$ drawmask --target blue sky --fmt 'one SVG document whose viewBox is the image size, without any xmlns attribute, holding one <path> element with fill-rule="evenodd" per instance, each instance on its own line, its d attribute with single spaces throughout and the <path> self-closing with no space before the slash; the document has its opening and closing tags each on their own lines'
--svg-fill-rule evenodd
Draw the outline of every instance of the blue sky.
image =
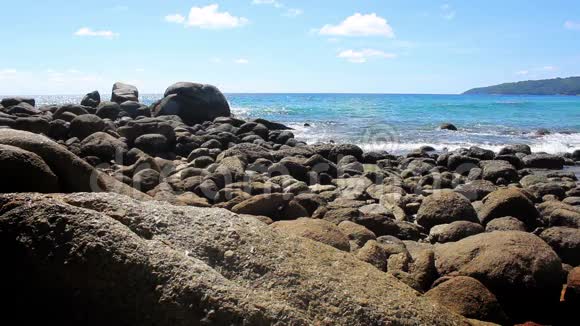
<svg viewBox="0 0 580 326">
<path fill-rule="evenodd" d="M 275 0 L 143 1 L 121 0 L 89 1 L 14 1 L 0 0 L 2 16 L 0 63 L 0 94 L 80 94 L 96 89 L 108 93 L 114 81 L 132 82 L 144 93 L 160 93 L 174 81 L 194 81 L 214 84 L 226 92 L 351 92 L 374 93 L 457 93 L 473 87 L 510 81 L 580 75 L 580 1 L 515 1 L 337 0 L 329 1 Z"/>
</svg>

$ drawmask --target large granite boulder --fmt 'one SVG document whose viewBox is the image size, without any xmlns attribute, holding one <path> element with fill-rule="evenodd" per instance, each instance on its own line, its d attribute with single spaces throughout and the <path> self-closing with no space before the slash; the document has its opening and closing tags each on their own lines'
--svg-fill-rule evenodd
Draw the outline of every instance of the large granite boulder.
<svg viewBox="0 0 580 326">
<path fill-rule="evenodd" d="M 526 224 L 527 228 L 533 228 L 537 223 L 539 216 L 539 214 L 532 201 L 520 189 L 514 188 L 507 188 L 497 190 L 491 193 L 483 199 L 483 204 L 479 211 L 479 217 L 483 225 L 485 225 L 494 219 L 510 216 L 517 218 Z"/>
<path fill-rule="evenodd" d="M 113 85 L 111 98 L 111 102 L 115 102 L 120 104 L 126 101 L 138 101 L 139 94 L 138 90 L 135 86 L 127 84 L 120 82 L 118 82 Z"/>
<path fill-rule="evenodd" d="M 9 129 L 0 129 L 0 144 L 14 146 L 35 154 L 41 158 L 58 178 L 60 189 L 63 192 L 97 192 L 104 191 L 125 194 L 134 198 L 143 199 L 150 199 L 150 197 L 120 182 L 108 175 L 97 170 L 64 147 L 44 136 L 35 134 L 29 132 Z"/>
<path fill-rule="evenodd" d="M 230 107 L 224 95 L 215 86 L 203 84 L 186 82 L 180 82 L 170 86 L 166 91 L 163 99 L 154 105 L 152 113 L 153 116 L 174 115 L 178 115 L 187 125 L 192 125 L 206 121 L 213 121 L 216 117 L 230 116 Z"/>
<path fill-rule="evenodd" d="M 529 233 L 517 231 L 497 231 L 475 235 L 458 241 L 435 246 L 436 266 L 439 275 L 460 275 L 473 277 L 482 283 L 496 295 L 502 306 L 511 317 L 516 319 L 523 316 L 529 317 L 538 314 L 549 314 L 558 302 L 560 293 L 563 273 L 561 260 L 548 244 L 535 235 Z"/>
<path fill-rule="evenodd" d="M 429 229 L 436 225 L 451 223 L 457 221 L 463 221 L 478 222 L 477 214 L 470 201 L 464 196 L 453 191 L 447 190 L 440 190 L 426 198 L 422 203 L 417 214 L 416 223 L 428 229 Z"/>
<path fill-rule="evenodd" d="M 36 154 L 17 147 L 6 145 L 0 145 L 0 171 L 2 171 L 2 182 L 0 182 L 0 193 L 19 192 L 39 192 L 44 193 L 59 192 L 58 178 L 40 156 Z"/>
<path fill-rule="evenodd" d="M 349 251 L 350 249 L 349 239 L 335 224 L 321 219 L 299 218 L 300 219 L 289 221 L 282 221 L 276 222 L 271 225 L 272 228 L 282 233 L 295 236 L 299 236 L 311 239 L 317 241 L 344 251 Z"/>
<path fill-rule="evenodd" d="M 159 202 L 139 202 L 116 194 L 28 195 L 0 195 L 0 242 L 5 253 L 0 275 L 4 281 L 0 286 L 2 293 L 11 299 L 4 305 L 4 318 L 17 317 L 22 324 L 42 314 L 44 323 L 67 325 L 272 325 L 466 325 L 466 320 L 444 308 L 435 305 L 398 280 L 349 254 L 302 237 L 290 237 L 271 230 L 269 226 L 252 217 L 235 215 L 225 210 L 174 206 Z M 35 314 L 21 314 L 18 307 L 25 306 Z"/>
<path fill-rule="evenodd" d="M 436 286 L 424 294 L 426 297 L 465 317 L 485 321 L 504 323 L 506 322 L 506 317 L 498 302 L 496 297 L 480 282 L 472 277 L 462 276 L 456 276 Z"/>
</svg>

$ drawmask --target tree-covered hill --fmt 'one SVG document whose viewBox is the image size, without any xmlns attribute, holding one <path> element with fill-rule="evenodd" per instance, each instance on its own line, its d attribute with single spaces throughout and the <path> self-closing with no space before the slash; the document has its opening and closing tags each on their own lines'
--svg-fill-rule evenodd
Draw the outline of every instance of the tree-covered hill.
<svg viewBox="0 0 580 326">
<path fill-rule="evenodd" d="M 517 95 L 580 95 L 580 77 L 570 77 L 568 78 L 560 78 L 541 80 L 534 80 L 509 83 L 486 87 L 476 88 L 467 91 L 463 94 L 494 94 Z"/>
</svg>

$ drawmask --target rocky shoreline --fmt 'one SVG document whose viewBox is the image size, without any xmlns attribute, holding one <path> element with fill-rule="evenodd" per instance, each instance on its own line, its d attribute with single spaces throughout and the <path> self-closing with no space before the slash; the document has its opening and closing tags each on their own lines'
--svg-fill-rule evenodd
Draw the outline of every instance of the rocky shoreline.
<svg viewBox="0 0 580 326">
<path fill-rule="evenodd" d="M 169 87 L 161 100 L 149 106 L 139 103 L 138 89 L 130 84 L 115 83 L 110 101 L 102 101 L 99 92 L 88 93 L 80 104 L 36 107 L 33 98 L 4 98 L 0 103 L 0 164 L 4 172 L 0 198 L 0 240 L 9 256 L 1 276 L 15 281 L 1 287 L 14 298 L 13 305 L 27 304 L 52 314 L 59 323 L 168 325 L 197 324 L 321 325 L 416 324 L 461 325 L 515 324 L 519 323 L 566 324 L 580 300 L 580 184 L 575 174 L 563 168 L 580 163 L 580 150 L 562 155 L 532 153 L 527 145 L 509 145 L 497 153 L 476 147 L 438 154 L 426 146 L 404 155 L 365 151 L 351 144 L 310 144 L 299 141 L 287 126 L 262 119 L 245 121 L 232 117 L 226 97 L 214 86 L 180 82 Z M 75 314 L 62 309 L 62 305 L 75 306 Z"/>
</svg>

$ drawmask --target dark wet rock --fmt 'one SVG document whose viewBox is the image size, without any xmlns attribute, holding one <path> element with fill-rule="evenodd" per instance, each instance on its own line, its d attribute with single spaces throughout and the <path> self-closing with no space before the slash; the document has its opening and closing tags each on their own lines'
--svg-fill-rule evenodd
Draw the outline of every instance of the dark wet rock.
<svg viewBox="0 0 580 326">
<path fill-rule="evenodd" d="M 439 126 L 439 129 L 444 130 L 456 131 L 458 130 L 456 126 L 450 123 L 444 123 Z"/>
<path fill-rule="evenodd" d="M 34 107 L 35 105 L 35 99 L 31 98 L 19 97 L 8 97 L 1 100 L 0 101 L 0 105 L 4 107 L 8 107 L 20 104 L 21 103 L 25 103 Z"/>
<path fill-rule="evenodd" d="M 340 250 L 346 251 L 350 251 L 350 245 L 347 236 L 341 232 L 339 228 L 334 224 L 324 220 L 305 218 L 301 218 L 291 221 L 281 221 L 271 224 L 272 229 L 285 234 L 304 237 L 331 246 Z"/>
<path fill-rule="evenodd" d="M 286 236 L 272 230 L 265 224 L 251 217 L 234 215 L 223 210 L 182 207 L 159 203 L 140 203 L 105 194 L 81 194 L 58 199 L 50 198 L 34 200 L 13 196 L 1 203 L 13 202 L 9 208 L 3 205 L 0 232 L 3 246 L 9 254 L 5 258 L 6 266 L 0 271 L 2 278 L 12 280 L 2 286 L 2 292 L 11 297 L 6 317 L 16 313 L 18 307 L 25 303 L 37 312 L 46 312 L 45 323 L 68 325 L 75 324 L 92 325 L 117 324 L 120 319 L 129 324 L 148 325 L 229 324 L 267 325 L 279 323 L 299 325 L 315 324 L 324 319 L 336 324 L 354 325 L 415 323 L 420 324 L 459 325 L 465 322 L 462 318 L 421 298 L 401 282 L 352 256 L 308 239 Z M 19 315 L 19 320 L 26 322 L 28 316 Z M 52 256 L 50 265 L 45 259 Z M 343 312 L 356 310 L 357 314 Z"/>
<path fill-rule="evenodd" d="M 139 93 L 135 86 L 119 82 L 118 82 L 113 85 L 111 98 L 111 102 L 115 102 L 120 104 L 126 101 L 138 101 Z"/>
<path fill-rule="evenodd" d="M 474 278 L 465 276 L 453 277 L 430 290 L 424 296 L 451 310 L 465 317 L 480 320 L 501 323 L 505 323 L 507 318 L 496 298 L 483 284 Z"/>
<path fill-rule="evenodd" d="M 94 91 L 86 94 L 81 101 L 81 105 L 89 107 L 95 108 L 101 103 L 101 99 L 100 94 L 97 90 Z"/>
<path fill-rule="evenodd" d="M 265 119 L 259 118 L 255 119 L 254 118 L 253 122 L 261 124 L 265 126 L 270 130 L 291 130 L 294 128 L 291 128 L 283 124 L 275 122 L 270 121 Z"/>
<path fill-rule="evenodd" d="M 486 232 L 501 231 L 526 231 L 526 226 L 523 222 L 516 218 L 507 216 L 507 217 L 496 218 L 492 220 L 487 224 L 485 228 Z"/>
<path fill-rule="evenodd" d="M 363 150 L 359 147 L 355 145 L 349 144 L 340 144 L 335 146 L 329 151 L 328 158 L 333 162 L 337 162 L 343 157 L 349 155 L 354 156 L 358 161 L 362 161 Z"/>
<path fill-rule="evenodd" d="M 491 150 L 484 149 L 476 146 L 472 146 L 474 147 L 470 147 L 467 153 L 468 156 L 476 158 L 482 160 L 493 160 L 495 156 L 495 153 Z"/>
<path fill-rule="evenodd" d="M 448 169 L 452 171 L 456 171 L 460 173 L 468 173 L 472 168 L 477 167 L 480 161 L 479 159 L 468 156 L 462 155 L 452 155 L 448 158 L 447 165 Z"/>
<path fill-rule="evenodd" d="M 535 153 L 537 154 L 532 154 L 525 156 L 522 160 L 526 168 L 531 168 L 552 169 L 559 170 L 563 168 L 564 164 L 564 159 L 559 156 L 549 154 L 545 154 Z"/>
<path fill-rule="evenodd" d="M 531 149 L 529 145 L 521 144 L 514 144 L 506 146 L 499 151 L 498 155 L 514 154 L 521 153 L 528 155 L 531 154 Z"/>
<path fill-rule="evenodd" d="M 441 224 L 446 224 L 461 220 L 465 221 L 478 222 L 477 215 L 473 207 L 468 199 L 462 195 L 449 190 L 442 190 L 436 192 L 428 197 L 423 201 L 417 214 L 416 223 L 430 230 L 433 226 Z"/>
<path fill-rule="evenodd" d="M 25 102 L 21 102 L 21 103 L 11 106 L 5 109 L 5 112 L 11 115 L 18 116 L 27 116 L 40 114 L 40 111 L 33 106 Z"/>
<path fill-rule="evenodd" d="M 118 103 L 114 102 L 102 102 L 95 108 L 97 109 L 96 114 L 98 116 L 103 119 L 109 119 L 114 121 L 118 118 L 121 111 L 120 105 Z"/>
<path fill-rule="evenodd" d="M 429 240 L 433 243 L 442 243 L 458 241 L 464 238 L 477 234 L 484 232 L 484 228 L 478 223 L 471 222 L 465 221 L 456 221 L 449 224 L 445 224 L 437 225 L 432 228 L 429 233 Z"/>
<path fill-rule="evenodd" d="M 537 223 L 539 218 L 539 214 L 533 203 L 520 189 L 512 188 L 495 190 L 483 199 L 483 204 L 479 212 L 479 217 L 483 225 L 485 225 L 494 219 L 509 216 L 514 217 L 524 222 L 527 227 L 531 230 Z"/>
<path fill-rule="evenodd" d="M 552 227 L 543 231 L 540 236 L 545 242 L 549 244 L 552 248 L 559 256 L 563 262 L 575 266 L 580 265 L 580 229 L 567 227 Z"/>
<path fill-rule="evenodd" d="M 242 158 L 249 163 L 253 163 L 258 159 L 262 158 L 270 160 L 272 159 L 272 155 L 268 149 L 259 145 L 253 144 L 242 143 L 234 146 L 224 151 L 218 156 L 216 161 L 219 162 L 223 159 L 227 157 L 237 156 Z"/>
<path fill-rule="evenodd" d="M 485 161 L 481 162 L 482 172 L 482 178 L 492 182 L 497 183 L 500 178 L 508 182 L 514 182 L 518 180 L 518 174 L 515 168 L 509 162 L 502 160 L 493 160 L 491 161 Z"/>
<path fill-rule="evenodd" d="M 27 131 L 38 134 L 48 134 L 50 128 L 50 124 L 48 120 L 42 117 L 34 116 L 29 117 L 20 117 L 15 120 L 13 126 L 11 127 L 15 129 Z"/>
<path fill-rule="evenodd" d="M 105 128 L 105 122 L 101 118 L 96 115 L 88 114 L 78 116 L 71 121 L 69 130 L 71 137 L 76 137 L 82 140 L 92 134 L 96 132 L 103 131 Z"/>
<path fill-rule="evenodd" d="M 135 141 L 139 136 L 147 134 L 160 134 L 166 137 L 168 143 L 172 144 L 175 142 L 176 136 L 174 128 L 171 121 L 158 118 L 144 118 L 139 120 L 129 121 L 125 126 L 118 128 L 119 134 L 127 139 L 129 145 L 132 146 Z"/>
<path fill-rule="evenodd" d="M 34 153 L 17 147 L 6 145 L 0 145 L 0 170 L 4 172 L 0 186 L 0 193 L 19 192 L 37 192 L 44 193 L 59 192 L 60 188 L 58 178 L 41 157 Z"/>
<path fill-rule="evenodd" d="M 148 154 L 153 155 L 166 152 L 169 150 L 169 144 L 168 140 L 164 135 L 158 134 L 146 134 L 138 137 L 135 141 L 135 146 L 143 151 Z"/>
<path fill-rule="evenodd" d="M 141 116 L 149 117 L 151 116 L 149 107 L 146 106 L 136 101 L 126 101 L 120 104 L 121 115 L 125 115 L 134 118 Z"/>
<path fill-rule="evenodd" d="M 49 124 L 49 128 L 47 134 L 50 138 L 57 140 L 63 140 L 67 138 L 69 133 L 69 131 L 70 123 L 63 120 L 57 119 L 56 120 L 52 120 Z"/>
<path fill-rule="evenodd" d="M 176 115 L 180 116 L 186 124 L 192 125 L 206 121 L 213 121 L 215 118 L 230 115 L 230 110 L 229 105 L 225 97 L 215 86 L 202 84 L 184 82 L 180 82 L 172 85 L 167 89 L 162 100 L 154 105 L 152 112 L 153 116 Z"/>
<path fill-rule="evenodd" d="M 481 200 L 490 193 L 498 189 L 492 182 L 485 180 L 475 180 L 469 182 L 465 184 L 460 185 L 453 190 L 463 195 L 472 201 L 476 201 Z"/>
<path fill-rule="evenodd" d="M 127 145 L 120 140 L 104 132 L 97 132 L 90 135 L 81 142 L 81 156 L 95 156 L 105 161 L 114 160 L 121 162 L 127 151 Z"/>
<path fill-rule="evenodd" d="M 77 116 L 89 114 L 88 110 L 90 107 L 79 105 L 70 104 L 68 105 L 64 105 L 58 108 L 53 114 L 53 119 L 61 119 L 69 122 L 73 120 Z"/>
<path fill-rule="evenodd" d="M 496 295 L 501 305 L 509 316 L 516 319 L 526 316 L 548 316 L 552 310 L 547 307 L 554 307 L 559 301 L 561 287 L 562 265 L 556 253 L 540 238 L 532 234 L 515 231 L 498 231 L 494 232 L 478 234 L 459 241 L 435 246 L 436 262 L 436 267 L 439 274 L 443 276 L 453 274 L 473 277 L 485 285 L 490 291 Z"/>
</svg>

